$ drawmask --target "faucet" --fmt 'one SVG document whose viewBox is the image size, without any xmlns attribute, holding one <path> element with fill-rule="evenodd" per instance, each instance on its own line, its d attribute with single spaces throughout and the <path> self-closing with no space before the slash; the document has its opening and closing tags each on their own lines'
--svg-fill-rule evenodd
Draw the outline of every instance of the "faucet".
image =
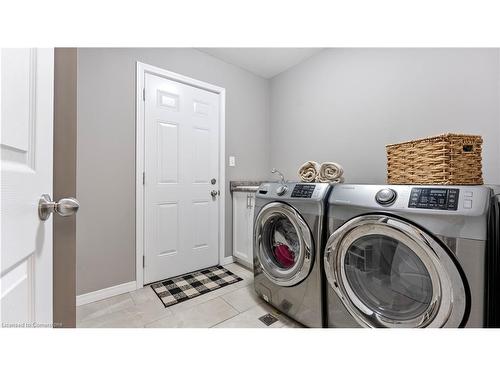
<svg viewBox="0 0 500 375">
<path fill-rule="evenodd" d="M 279 176 L 281 181 L 279 182 L 283 185 L 285 185 L 285 179 L 283 174 L 275 168 L 274 167 L 271 171 L 272 174 L 277 173 Z"/>
</svg>

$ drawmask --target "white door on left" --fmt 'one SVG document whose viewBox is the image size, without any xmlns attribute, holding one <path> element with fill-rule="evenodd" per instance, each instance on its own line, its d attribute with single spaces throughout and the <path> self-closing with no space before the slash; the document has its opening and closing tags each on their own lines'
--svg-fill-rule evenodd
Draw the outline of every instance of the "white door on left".
<svg viewBox="0 0 500 375">
<path fill-rule="evenodd" d="M 0 319 L 3 327 L 15 326 L 52 325 L 52 216 L 45 221 L 40 220 L 38 212 L 38 203 L 42 194 L 52 195 L 53 161 L 53 119 L 54 53 L 53 49 L 2 49 L 0 62 L 1 72 L 1 136 L 0 140 L 1 158 L 1 256 L 0 262 L 1 306 Z"/>
</svg>

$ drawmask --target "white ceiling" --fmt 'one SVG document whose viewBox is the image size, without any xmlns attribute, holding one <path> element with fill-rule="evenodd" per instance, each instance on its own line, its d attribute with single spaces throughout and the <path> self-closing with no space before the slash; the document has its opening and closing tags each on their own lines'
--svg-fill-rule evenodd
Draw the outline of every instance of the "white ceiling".
<svg viewBox="0 0 500 375">
<path fill-rule="evenodd" d="M 271 78 L 275 76 L 306 59 L 321 50 L 321 48 L 198 48 L 202 51 L 228 63 L 232 64 L 247 70 L 266 79 Z"/>
</svg>

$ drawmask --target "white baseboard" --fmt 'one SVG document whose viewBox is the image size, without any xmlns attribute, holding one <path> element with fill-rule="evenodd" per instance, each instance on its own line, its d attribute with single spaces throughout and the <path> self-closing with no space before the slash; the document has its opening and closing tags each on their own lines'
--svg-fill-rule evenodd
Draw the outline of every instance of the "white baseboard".
<svg viewBox="0 0 500 375">
<path fill-rule="evenodd" d="M 233 256 L 227 256 L 229 257 L 222 258 L 220 262 L 220 265 L 224 266 L 225 265 L 232 263 L 236 262 L 235 261 Z"/>
<path fill-rule="evenodd" d="M 133 281 L 125 283 L 103 289 L 76 296 L 76 306 L 78 306 L 97 301 L 115 296 L 121 294 L 136 290 L 136 281 Z"/>
</svg>

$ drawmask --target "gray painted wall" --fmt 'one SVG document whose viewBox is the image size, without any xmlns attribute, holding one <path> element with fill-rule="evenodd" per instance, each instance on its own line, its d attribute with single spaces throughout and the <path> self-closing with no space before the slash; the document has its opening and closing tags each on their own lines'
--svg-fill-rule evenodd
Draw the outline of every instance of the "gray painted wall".
<svg viewBox="0 0 500 375">
<path fill-rule="evenodd" d="M 386 175 L 385 144 L 449 132 L 462 132 L 482 135 L 484 139 L 483 170 L 486 183 L 500 183 L 500 61 L 498 49 L 328 49 L 272 79 L 271 84 L 271 165 L 286 172 L 286 178 L 297 179 L 296 172 L 301 163 L 308 160 L 336 161 L 344 165 L 347 182 L 384 183 Z"/>
<path fill-rule="evenodd" d="M 236 155 L 236 167 L 226 167 L 226 255 L 232 254 L 232 213 L 231 198 L 228 188 L 230 179 L 263 179 L 269 176 L 269 82 L 246 71 L 221 61 L 195 49 L 107 49 L 78 49 L 78 140 L 77 163 L 77 196 L 81 204 L 77 222 L 77 295 L 135 280 L 135 62 L 141 61 L 226 88 L 226 155 Z"/>
</svg>

